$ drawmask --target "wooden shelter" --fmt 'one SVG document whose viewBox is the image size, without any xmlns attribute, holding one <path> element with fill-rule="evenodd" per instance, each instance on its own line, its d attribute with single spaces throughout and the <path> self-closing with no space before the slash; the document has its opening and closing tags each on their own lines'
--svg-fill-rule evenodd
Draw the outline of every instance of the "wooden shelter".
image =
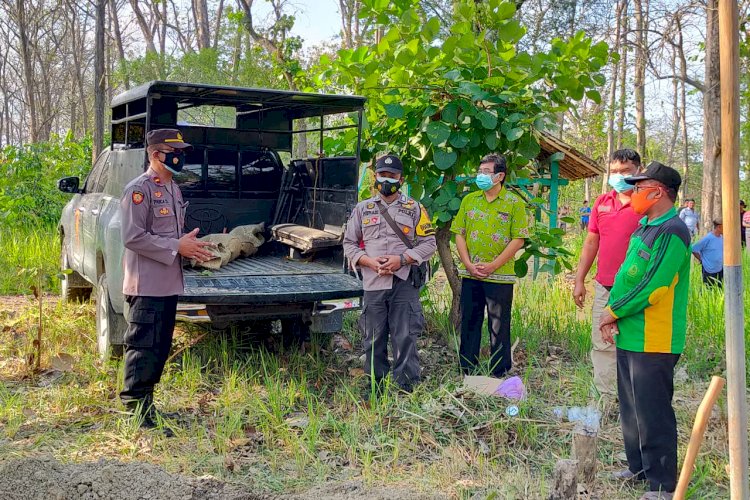
<svg viewBox="0 0 750 500">
<path fill-rule="evenodd" d="M 578 180 L 605 174 L 606 169 L 587 156 L 558 138 L 546 132 L 542 132 L 539 138 L 541 152 L 537 157 L 537 161 L 540 167 L 540 178 L 518 179 L 510 183 L 517 186 L 528 194 L 533 194 L 528 190 L 535 185 L 543 186 L 549 189 L 549 202 L 548 209 L 550 224 L 550 228 L 557 228 L 559 192 L 560 186 L 567 185 L 569 181 Z M 541 220 L 541 210 L 537 208 L 536 215 L 537 222 Z"/>
</svg>

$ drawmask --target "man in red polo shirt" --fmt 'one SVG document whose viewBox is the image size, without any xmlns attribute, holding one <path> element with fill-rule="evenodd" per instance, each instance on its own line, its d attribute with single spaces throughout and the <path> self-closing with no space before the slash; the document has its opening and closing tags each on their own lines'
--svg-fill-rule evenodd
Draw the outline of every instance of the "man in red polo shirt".
<svg viewBox="0 0 750 500">
<path fill-rule="evenodd" d="M 591 356 L 593 367 L 595 385 L 600 394 L 614 397 L 617 393 L 617 372 L 616 351 L 614 345 L 603 343 L 598 327 L 599 318 L 609 299 L 609 292 L 614 282 L 614 278 L 624 260 L 631 235 L 637 228 L 642 217 L 634 212 L 630 205 L 630 198 L 633 186 L 625 183 L 624 178 L 638 174 L 641 164 L 639 153 L 631 149 L 622 149 L 614 152 L 610 162 L 610 172 L 609 183 L 613 190 L 599 196 L 593 206 L 586 239 L 582 251 L 575 279 L 574 300 L 579 308 L 583 307 L 586 294 L 585 279 L 595 259 L 597 259 L 597 271 L 594 284 L 594 301 L 592 315 L 592 347 Z"/>
</svg>

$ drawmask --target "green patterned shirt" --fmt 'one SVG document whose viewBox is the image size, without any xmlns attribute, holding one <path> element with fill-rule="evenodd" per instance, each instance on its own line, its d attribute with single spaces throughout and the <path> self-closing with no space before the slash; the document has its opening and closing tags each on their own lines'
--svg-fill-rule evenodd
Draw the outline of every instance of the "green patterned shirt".
<svg viewBox="0 0 750 500">
<path fill-rule="evenodd" d="M 464 237 L 466 241 L 470 259 L 474 263 L 489 263 L 499 256 L 505 249 L 511 240 L 519 238 L 527 238 L 529 222 L 525 204 L 520 197 L 503 187 L 497 197 L 489 203 L 483 191 L 471 192 L 464 197 L 459 210 L 451 225 L 451 231 Z M 516 279 L 514 268 L 515 259 L 512 258 L 483 281 L 502 283 L 514 283 Z M 471 277 L 461 262 L 459 268 L 459 275 L 463 277 Z"/>
</svg>

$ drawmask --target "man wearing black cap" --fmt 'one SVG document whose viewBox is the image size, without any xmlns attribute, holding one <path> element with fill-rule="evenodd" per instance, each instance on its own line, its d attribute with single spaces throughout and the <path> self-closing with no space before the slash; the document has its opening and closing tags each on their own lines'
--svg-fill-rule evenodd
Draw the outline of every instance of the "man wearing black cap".
<svg viewBox="0 0 750 500">
<path fill-rule="evenodd" d="M 633 211 L 645 215 L 631 238 L 625 260 L 615 278 L 608 305 L 598 321 L 603 341 L 617 344 L 617 377 L 621 419 L 628 469 L 615 473 L 617 479 L 647 481 L 649 490 L 641 500 L 671 499 L 677 480 L 677 426 L 672 404 L 674 368 L 684 348 L 690 265 L 690 233 L 686 225 L 677 215 L 674 205 L 681 182 L 680 174 L 674 169 L 653 161 L 643 175 L 626 178 L 626 182 L 634 185 L 631 203 Z"/>
<path fill-rule="evenodd" d="M 424 319 L 419 298 L 419 289 L 425 283 L 418 266 L 430 259 L 436 250 L 435 231 L 425 209 L 413 199 L 401 193 L 403 164 L 397 156 L 385 155 L 376 161 L 376 196 L 361 202 L 355 207 L 347 224 L 343 243 L 344 251 L 352 266 L 358 266 L 362 269 L 364 294 L 360 327 L 365 336 L 363 345 L 365 357 L 364 371 L 379 383 L 387 376 L 390 369 L 387 350 L 389 332 L 391 338 L 393 361 L 393 378 L 403 390 L 410 391 L 420 378 L 420 370 L 416 341 L 424 326 Z"/>
<path fill-rule="evenodd" d="M 184 166 L 184 151 L 192 146 L 183 142 L 180 132 L 175 129 L 150 130 L 146 138 L 149 169 L 126 186 L 121 202 L 122 237 L 125 248 L 123 291 L 126 303 L 125 310 L 128 328 L 125 334 L 124 375 L 124 386 L 120 396 L 126 407 L 141 418 L 141 427 L 152 428 L 156 426 L 157 414 L 153 405 L 153 391 L 160 378 L 170 350 L 175 322 L 177 299 L 184 289 L 181 256 L 192 259 L 205 260 L 212 258 L 212 254 L 204 248 L 211 244 L 196 240 L 197 228 L 188 234 L 182 234 L 186 207 L 179 188 L 172 178 Z M 171 430 L 164 428 L 165 435 L 171 436 Z"/>
</svg>

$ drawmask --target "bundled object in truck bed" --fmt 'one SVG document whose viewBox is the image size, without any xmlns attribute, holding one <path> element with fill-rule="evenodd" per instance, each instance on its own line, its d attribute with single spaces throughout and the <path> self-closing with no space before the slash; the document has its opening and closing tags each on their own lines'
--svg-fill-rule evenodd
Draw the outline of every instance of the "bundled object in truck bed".
<svg viewBox="0 0 750 500">
<path fill-rule="evenodd" d="M 326 231 L 295 224 L 279 224 L 272 227 L 271 230 L 273 239 L 298 250 L 303 253 L 307 253 L 316 250 L 320 250 L 342 244 L 343 234 L 340 228 L 333 228 L 326 226 Z"/>
<path fill-rule="evenodd" d="M 265 242 L 265 238 L 260 234 L 264 231 L 265 223 L 249 225 L 239 226 L 228 233 L 224 233 L 210 234 L 204 237 L 200 238 L 200 241 L 207 241 L 215 244 L 217 247 L 210 249 L 216 258 L 203 262 L 191 261 L 192 267 L 203 267 L 209 269 L 216 270 L 234 260 L 240 257 L 248 257 L 254 255 Z"/>
</svg>

